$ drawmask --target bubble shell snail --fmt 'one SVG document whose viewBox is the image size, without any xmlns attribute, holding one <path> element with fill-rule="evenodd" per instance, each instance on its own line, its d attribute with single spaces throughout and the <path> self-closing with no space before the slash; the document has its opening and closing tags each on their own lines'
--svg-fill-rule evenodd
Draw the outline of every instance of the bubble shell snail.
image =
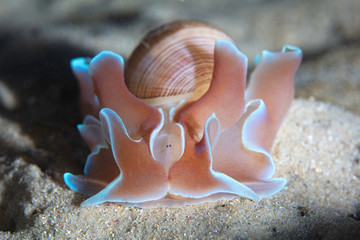
<svg viewBox="0 0 360 240">
<path fill-rule="evenodd" d="M 132 54 L 128 62 L 124 76 L 124 60 L 118 55 L 108 51 L 101 52 L 89 62 L 83 57 L 72 60 L 71 65 L 79 83 L 82 112 L 85 117 L 83 124 L 78 126 L 81 135 L 88 145 L 91 152 L 87 159 L 83 175 L 64 174 L 64 181 L 70 189 L 91 196 L 80 205 L 88 206 L 106 202 L 117 202 L 127 206 L 150 207 L 166 206 L 174 207 L 211 201 L 241 197 L 258 201 L 263 197 L 269 196 L 281 190 L 287 182 L 281 178 L 272 178 L 275 171 L 274 163 L 269 153 L 278 129 L 293 99 L 294 89 L 293 77 L 301 61 L 302 53 L 300 49 L 292 46 L 284 46 L 283 51 L 275 53 L 264 51 L 246 89 L 247 58 L 236 48 L 232 40 L 219 29 L 204 23 L 193 21 L 178 21 L 160 27 L 148 33 Z"/>
</svg>

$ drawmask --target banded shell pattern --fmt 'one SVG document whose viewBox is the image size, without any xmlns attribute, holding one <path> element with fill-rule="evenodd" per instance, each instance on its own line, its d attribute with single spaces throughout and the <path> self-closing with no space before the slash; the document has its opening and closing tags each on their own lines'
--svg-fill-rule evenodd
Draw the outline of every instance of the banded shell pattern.
<svg viewBox="0 0 360 240">
<path fill-rule="evenodd" d="M 143 99 L 173 96 L 185 94 L 190 94 L 194 100 L 204 94 L 208 89 L 212 78 L 214 63 L 214 49 L 216 40 L 227 40 L 233 42 L 226 34 L 214 27 L 204 23 L 193 21 L 178 21 L 163 26 L 148 33 L 134 51 L 130 58 L 125 72 L 126 76 L 125 79 L 128 89 L 137 97 Z"/>
</svg>

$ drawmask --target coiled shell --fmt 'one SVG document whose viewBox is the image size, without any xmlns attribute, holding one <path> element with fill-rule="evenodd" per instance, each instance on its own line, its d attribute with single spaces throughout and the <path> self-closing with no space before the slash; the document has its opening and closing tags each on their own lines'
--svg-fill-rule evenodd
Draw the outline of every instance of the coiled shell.
<svg viewBox="0 0 360 240">
<path fill-rule="evenodd" d="M 136 96 L 143 99 L 188 94 L 199 96 L 203 95 L 208 89 L 211 81 L 214 63 L 214 49 L 216 40 L 227 40 L 233 42 L 227 35 L 218 29 L 205 23 L 194 21 L 177 21 L 160 27 L 149 32 L 135 49 L 130 58 L 125 72 L 126 76 L 125 79 L 128 89 Z"/>
</svg>

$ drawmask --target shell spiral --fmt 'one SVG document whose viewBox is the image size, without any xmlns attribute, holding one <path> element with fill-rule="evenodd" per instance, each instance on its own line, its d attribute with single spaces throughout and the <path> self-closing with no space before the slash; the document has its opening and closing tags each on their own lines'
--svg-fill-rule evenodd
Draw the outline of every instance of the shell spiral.
<svg viewBox="0 0 360 240">
<path fill-rule="evenodd" d="M 216 40 L 227 40 L 233 42 L 228 36 L 217 28 L 201 22 L 193 21 L 177 21 L 160 27 L 149 32 L 135 49 L 130 58 L 125 73 L 126 75 L 125 80 L 129 91 L 139 98 L 145 99 L 150 98 L 164 97 L 188 94 L 195 96 L 202 96 L 209 88 L 213 72 L 214 62 L 214 49 Z"/>
</svg>

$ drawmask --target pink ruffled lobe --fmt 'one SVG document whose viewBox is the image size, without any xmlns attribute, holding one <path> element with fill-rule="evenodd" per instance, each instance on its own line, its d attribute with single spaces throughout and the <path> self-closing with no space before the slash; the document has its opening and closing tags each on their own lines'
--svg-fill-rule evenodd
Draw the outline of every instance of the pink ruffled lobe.
<svg viewBox="0 0 360 240">
<path fill-rule="evenodd" d="M 81 205 L 85 206 L 96 204 L 103 202 L 138 202 L 155 200 L 163 197 L 168 189 L 167 177 L 161 165 L 152 159 L 147 142 L 150 138 L 150 134 L 157 126 L 162 118 L 159 111 L 133 96 L 126 88 L 123 77 L 123 62 L 120 56 L 110 52 L 102 52 L 91 61 L 90 68 L 91 78 L 85 78 L 93 81 L 96 95 L 103 109 L 100 114 L 101 124 L 97 119 L 86 117 L 83 125 L 79 125 L 79 131 L 92 150 L 84 169 L 84 175 L 75 176 L 69 173 L 64 174 L 65 183 L 72 189 L 87 195 L 94 195 Z M 125 117 L 130 133 L 126 128 L 119 114 Z M 135 136 L 142 139 L 133 140 Z M 92 81 L 86 82 L 92 86 Z M 111 107 L 114 111 L 106 108 Z"/>
<path fill-rule="evenodd" d="M 124 63 L 122 57 L 116 54 L 108 51 L 103 51 L 92 59 L 90 66 L 90 71 L 94 84 L 95 92 L 99 100 L 101 108 L 109 108 L 116 112 L 123 120 L 128 132 L 130 136 L 137 138 L 150 135 L 151 131 L 156 127 L 161 118 L 161 117 L 157 109 L 150 106 L 131 94 L 127 88 L 124 81 Z"/>
<path fill-rule="evenodd" d="M 64 173 L 64 180 L 66 184 L 70 189 L 88 196 L 92 196 L 96 194 L 102 190 L 118 176 L 119 176 L 120 172 L 114 160 L 112 153 L 110 149 L 103 148 L 99 148 L 96 152 L 92 153 L 88 156 L 86 164 L 84 170 L 84 175 L 74 175 L 70 173 Z"/>
<path fill-rule="evenodd" d="M 243 112 L 245 104 L 244 96 L 247 64 L 247 58 L 230 42 L 223 40 L 217 40 L 215 46 L 214 67 L 213 76 L 209 90 L 200 99 L 195 102 L 185 105 L 185 107 L 178 112 L 174 119 L 175 121 L 187 126 L 190 136 L 191 136 L 198 141 L 203 137 L 203 131 L 206 121 L 211 114 L 215 112 L 222 124 L 222 131 L 236 123 Z"/>
<path fill-rule="evenodd" d="M 214 160 L 213 165 L 214 170 L 225 174 L 253 190 L 259 197 L 265 197 L 273 194 L 281 190 L 287 182 L 281 178 L 272 179 L 275 169 L 273 161 L 270 155 L 259 142 L 254 142 L 251 137 L 257 126 L 267 119 L 267 114 L 265 105 L 262 100 L 255 100 L 249 103 L 244 114 L 237 124 L 222 133 L 213 153 Z"/>
<path fill-rule="evenodd" d="M 93 151 L 94 151 L 96 147 L 100 146 L 101 147 L 107 147 L 108 145 L 105 138 L 104 138 L 99 120 L 90 115 L 87 115 L 84 119 L 82 124 L 77 125 L 78 130 L 83 139 L 87 144 L 92 152 Z"/>
<path fill-rule="evenodd" d="M 262 110 L 252 105 L 248 105 L 244 114 L 236 124 L 222 133 L 218 142 L 213 151 L 214 161 L 213 166 L 216 171 L 222 172 L 235 179 L 240 182 L 249 181 L 256 181 L 260 179 L 266 179 L 272 176 L 275 170 L 274 165 L 270 156 L 262 147 L 260 143 L 254 142 L 246 136 L 254 129 L 248 127 L 248 122 L 252 122 L 255 120 L 262 119 L 260 115 L 266 116 L 266 110 L 263 105 Z M 256 110 L 260 113 L 255 113 L 258 116 L 253 116 L 253 115 Z"/>
<path fill-rule="evenodd" d="M 220 134 L 220 122 L 213 113 L 208 119 L 204 127 L 205 128 L 202 140 L 198 144 L 193 140 L 185 128 L 185 151 L 181 159 L 175 163 L 169 172 L 169 178 L 170 188 L 169 193 L 174 196 L 193 199 L 195 200 L 209 197 L 216 194 L 216 199 L 221 199 L 225 197 L 233 198 L 234 195 L 249 198 L 255 201 L 259 201 L 259 198 L 256 193 L 246 186 L 239 182 L 220 172 L 214 171 L 212 167 L 212 151 L 211 147 L 218 137 L 217 135 Z"/>
<path fill-rule="evenodd" d="M 148 145 L 143 139 L 135 140 L 131 139 L 122 121 L 116 113 L 110 109 L 105 108 L 101 110 L 100 115 L 101 124 L 104 132 L 107 137 L 112 148 L 116 163 L 121 171 L 120 175 L 100 192 L 83 202 L 81 206 L 88 206 L 98 204 L 104 202 L 130 202 L 135 203 L 155 200 L 163 198 L 166 194 L 169 188 L 166 174 L 161 164 L 152 159 Z"/>
<path fill-rule="evenodd" d="M 282 190 L 286 184 L 287 182 L 285 179 L 281 178 L 272 178 L 267 180 L 261 181 L 261 180 L 254 182 L 243 182 L 243 184 L 252 190 L 261 198 L 268 197 Z"/>
<path fill-rule="evenodd" d="M 280 126 L 291 104 L 294 94 L 294 75 L 302 59 L 302 51 L 298 48 L 290 46 L 284 46 L 282 52 L 271 53 L 267 51 L 263 51 L 262 58 L 257 66 L 251 76 L 249 85 L 246 91 L 245 97 L 247 103 L 256 99 L 262 99 L 265 103 L 268 115 L 268 119 L 261 124 L 257 126 L 257 130 L 253 134 L 253 139 L 258 139 L 255 141 L 262 143 L 262 146 L 268 151 L 270 151 L 278 129 Z"/>
<path fill-rule="evenodd" d="M 65 183 L 72 189 L 86 195 L 91 196 L 99 192 L 104 188 L 120 174 L 120 170 L 117 166 L 111 151 L 102 133 L 100 121 L 89 115 L 85 117 L 83 124 L 78 125 L 79 132 L 84 140 L 88 145 L 91 151 L 86 161 L 84 169 L 84 175 L 73 175 L 69 173 L 64 174 Z"/>
<path fill-rule="evenodd" d="M 83 116 L 91 115 L 97 118 L 99 113 L 100 109 L 99 103 L 94 91 L 93 87 L 92 80 L 89 74 L 89 69 L 88 60 L 85 58 L 76 58 L 71 61 L 71 67 L 73 72 L 77 79 L 80 93 L 80 101 L 81 111 Z"/>
<path fill-rule="evenodd" d="M 251 188 L 261 197 L 273 194 L 281 190 L 287 181 L 281 178 L 271 179 L 275 171 L 275 167 L 272 159 L 270 155 L 270 151 L 278 129 L 292 101 L 294 92 L 294 85 L 293 81 L 294 75 L 301 61 L 302 54 L 300 49 L 293 47 L 285 46 L 282 52 L 278 53 L 263 52 L 263 56 L 259 64 L 252 75 L 250 81 L 250 85 L 246 91 L 246 97 L 247 107 L 245 112 L 239 121 L 232 127 L 221 134 L 219 141 L 214 150 L 214 170 L 224 173 Z"/>
</svg>

